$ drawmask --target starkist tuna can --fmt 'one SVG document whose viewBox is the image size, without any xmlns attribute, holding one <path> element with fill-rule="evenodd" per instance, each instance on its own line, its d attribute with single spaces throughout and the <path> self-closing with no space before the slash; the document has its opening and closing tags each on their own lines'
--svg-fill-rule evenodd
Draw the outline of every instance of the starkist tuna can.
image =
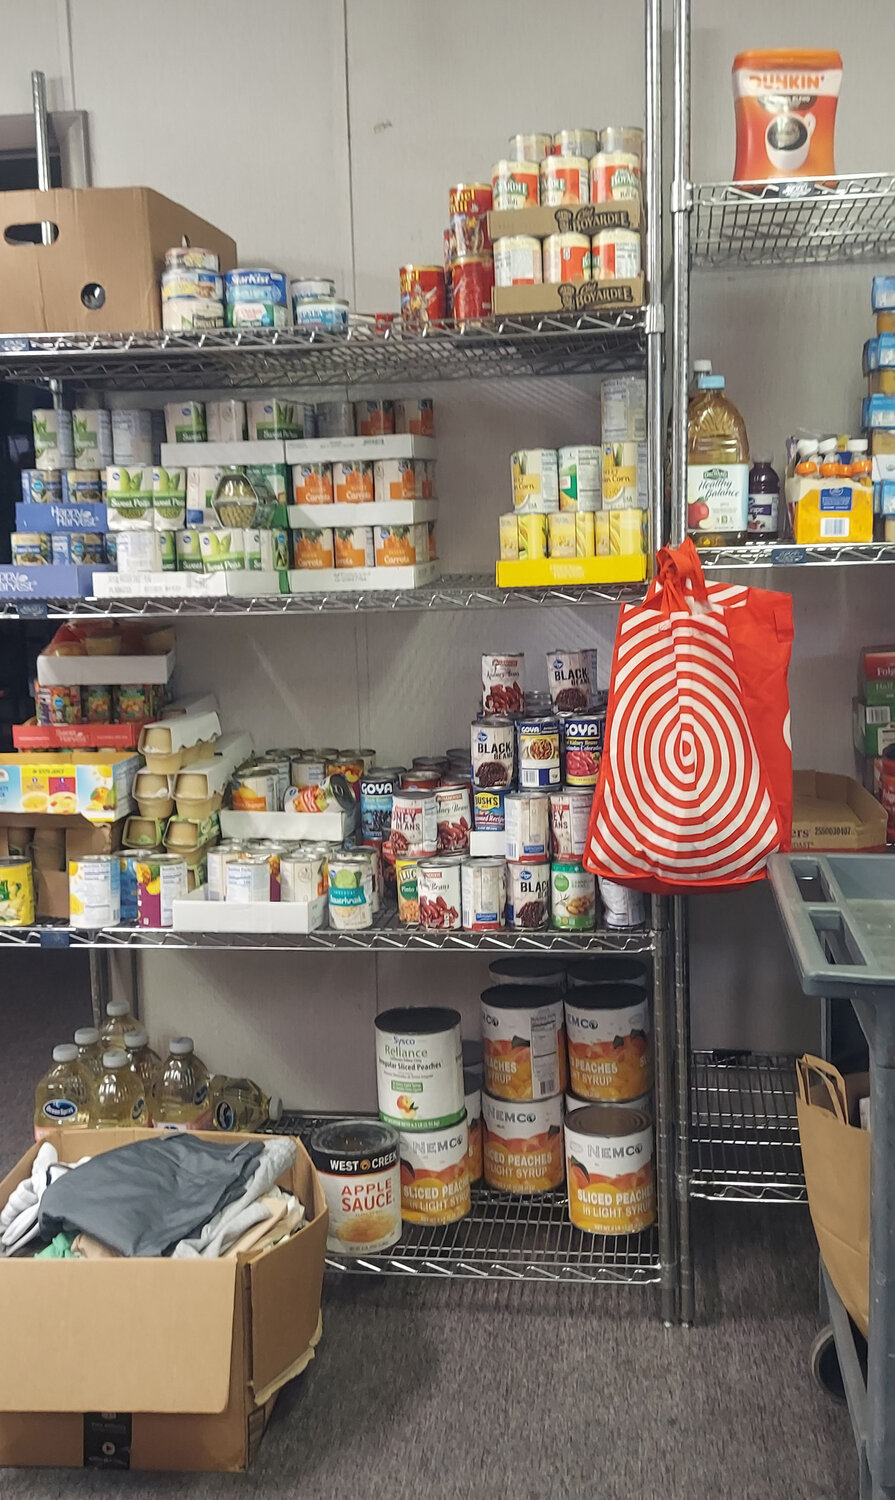
<svg viewBox="0 0 895 1500">
<path fill-rule="evenodd" d="M 459 1123 L 465 1114 L 460 1017 L 458 1011 L 436 1007 L 403 1007 L 385 1011 L 376 1017 L 377 1081 L 379 1112 L 384 1121 L 404 1131 L 440 1130 Z"/>
</svg>

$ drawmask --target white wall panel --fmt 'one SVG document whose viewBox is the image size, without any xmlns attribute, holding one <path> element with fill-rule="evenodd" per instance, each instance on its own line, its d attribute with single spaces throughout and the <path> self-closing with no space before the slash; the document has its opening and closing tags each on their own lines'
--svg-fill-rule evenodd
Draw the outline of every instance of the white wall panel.
<svg viewBox="0 0 895 1500">
<path fill-rule="evenodd" d="M 39 69 L 46 74 L 48 109 L 57 110 L 73 108 L 68 54 L 65 0 L 29 0 L 25 5 L 19 0 L 0 0 L 0 110 L 5 115 L 30 113 L 32 106 L 30 71 Z"/>
</svg>

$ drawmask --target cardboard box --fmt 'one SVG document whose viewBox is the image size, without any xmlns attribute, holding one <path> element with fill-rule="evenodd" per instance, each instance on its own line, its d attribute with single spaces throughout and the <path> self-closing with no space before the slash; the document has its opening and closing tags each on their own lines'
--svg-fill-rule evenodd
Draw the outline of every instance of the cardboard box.
<svg viewBox="0 0 895 1500">
<path fill-rule="evenodd" d="M 19 502 L 15 505 L 16 532 L 53 534 L 66 532 L 103 533 L 108 532 L 108 519 L 106 503 L 102 501 L 91 502 L 84 501 L 70 504 L 44 503 L 38 504 Z"/>
<path fill-rule="evenodd" d="M 17 751 L 48 750 L 63 748 L 111 748 L 119 750 L 136 748 L 144 721 L 115 724 L 42 725 L 32 719 L 22 725 L 15 725 L 12 729 L 13 744 Z"/>
<path fill-rule="evenodd" d="M 492 211 L 488 215 L 488 230 L 492 242 L 502 237 L 523 235 L 543 239 L 552 234 L 573 232 L 593 236 L 605 230 L 625 228 L 639 230 L 642 220 L 640 199 L 611 200 L 612 202 Z"/>
<path fill-rule="evenodd" d="M 178 931 L 253 934 L 306 934 L 323 927 L 327 919 L 328 903 L 325 895 L 312 902 L 269 902 L 252 904 L 227 901 L 208 901 L 206 887 L 202 886 L 173 902 L 173 928 Z"/>
<path fill-rule="evenodd" d="M 97 598 L 114 598 L 135 597 L 156 599 L 167 598 L 249 597 L 255 598 L 289 592 L 287 572 L 246 570 L 241 572 L 203 574 L 188 572 L 142 572 L 130 574 L 108 573 L 102 580 L 96 579 Z"/>
<path fill-rule="evenodd" d="M 877 850 L 886 848 L 887 813 L 880 803 L 855 780 L 847 776 L 813 771 L 795 771 L 793 775 L 794 798 L 792 840 L 792 850 Z"/>
<path fill-rule="evenodd" d="M 0 569 L 0 598 L 21 599 L 67 599 L 92 597 L 94 593 L 94 580 L 100 575 L 118 576 L 110 566 L 65 564 L 1 564 Z"/>
<path fill-rule="evenodd" d="M 7 752 L 0 755 L 0 813 L 49 814 L 55 816 L 79 814 L 95 823 L 111 823 L 131 810 L 131 785 L 140 763 L 138 754 L 124 751 L 59 750 L 30 752 L 27 756 Z"/>
<path fill-rule="evenodd" d="M 220 813 L 221 834 L 225 838 L 248 839 L 271 839 L 286 841 L 313 840 L 342 841 L 354 831 L 357 825 L 357 812 L 346 812 L 335 808 L 324 812 L 310 813 L 286 811 L 274 812 L 262 812 L 222 809 Z"/>
<path fill-rule="evenodd" d="M 866 704 L 854 698 L 853 703 L 853 736 L 855 749 L 862 755 L 874 758 L 880 757 L 885 749 L 895 743 L 895 704 Z"/>
<path fill-rule="evenodd" d="M 36 912 L 37 918 L 67 920 L 70 912 L 69 899 L 68 861 L 88 855 L 109 854 L 120 848 L 125 819 L 109 824 L 94 824 L 80 816 L 11 814 L 0 814 L 0 857 L 24 846 L 34 866 Z"/>
<path fill-rule="evenodd" d="M 882 646 L 877 648 L 863 648 L 859 665 L 859 685 L 860 695 L 866 705 L 895 704 L 895 647 Z"/>
<path fill-rule="evenodd" d="M 647 560 L 643 552 L 602 557 L 563 558 L 547 558 L 512 561 L 499 560 L 496 564 L 496 585 L 502 588 L 527 587 L 548 587 L 554 584 L 582 584 L 617 582 L 638 582 L 646 578 Z"/>
<path fill-rule="evenodd" d="M 637 309 L 643 305 L 644 279 L 642 274 L 629 279 L 588 281 L 578 283 L 519 285 L 493 288 L 492 309 L 494 315 L 532 315 L 544 312 L 590 312 L 596 315 L 603 313 Z"/>
<path fill-rule="evenodd" d="M 429 585 L 442 576 L 439 562 L 428 562 L 396 567 L 372 567 L 333 569 L 293 569 L 288 572 L 289 592 L 296 594 L 366 592 L 378 591 L 399 592 Z"/>
<path fill-rule="evenodd" d="M 60 655 L 40 653 L 37 658 L 37 680 L 40 685 L 96 685 L 165 684 L 169 680 L 175 664 L 175 652 L 173 648 L 166 653 L 139 655 Z"/>
<path fill-rule="evenodd" d="M 294 1169 L 281 1183 L 304 1203 L 308 1222 L 290 1238 L 265 1250 L 213 1261 L 154 1258 L 61 1262 L 50 1268 L 32 1259 L 0 1260 L 0 1303 L 5 1357 L 0 1368 L 0 1466 L 53 1466 L 235 1472 L 245 1470 L 256 1452 L 280 1388 L 308 1364 L 320 1332 L 320 1304 L 328 1214 L 317 1176 L 299 1141 Z M 71 1161 L 133 1142 L 146 1133 L 135 1129 L 51 1134 L 62 1161 Z M 34 1145 L 0 1185 L 0 1202 L 29 1175 L 37 1150 Z M 119 1339 L 99 1337 L 112 1308 L 126 1309 L 126 1332 Z M 219 1133 L 202 1136 L 221 1144 Z"/>
<path fill-rule="evenodd" d="M 236 245 L 232 239 L 182 206 L 145 187 L 5 192 L 0 197 L 4 231 L 10 226 L 50 221 L 59 231 L 52 245 L 9 243 L 0 232 L 0 277 L 4 290 L 0 322 L 0 332 L 124 332 L 162 329 L 160 279 L 166 250 L 184 241 L 217 253 L 223 272 L 237 265 Z M 92 300 L 89 288 L 100 289 Z"/>
</svg>

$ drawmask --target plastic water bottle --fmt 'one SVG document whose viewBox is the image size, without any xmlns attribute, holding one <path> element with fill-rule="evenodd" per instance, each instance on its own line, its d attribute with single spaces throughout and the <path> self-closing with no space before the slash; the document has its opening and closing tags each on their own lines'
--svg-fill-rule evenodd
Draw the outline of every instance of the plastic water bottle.
<svg viewBox="0 0 895 1500">
<path fill-rule="evenodd" d="M 102 1076 L 102 1063 L 103 1049 L 99 1030 L 95 1027 L 84 1027 L 76 1030 L 74 1034 L 74 1042 L 78 1049 L 78 1059 L 94 1080 Z"/>
<path fill-rule="evenodd" d="M 132 1069 L 127 1052 L 121 1048 L 106 1051 L 103 1058 L 103 1075 L 96 1088 L 96 1105 L 94 1123 L 98 1128 L 122 1128 L 145 1125 L 147 1121 L 147 1107 L 142 1079 Z"/>
<path fill-rule="evenodd" d="M 53 1051 L 53 1065 L 38 1084 L 35 1093 L 34 1118 L 34 1136 L 38 1140 L 57 1129 L 86 1129 L 94 1123 L 94 1097 L 90 1074 L 78 1059 L 78 1046 L 74 1042 L 57 1045 Z"/>
<path fill-rule="evenodd" d="M 158 1085 L 162 1069 L 161 1059 L 149 1045 L 148 1033 L 141 1027 L 126 1033 L 125 1044 L 131 1067 L 142 1082 L 147 1110 L 147 1124 L 153 1124 Z"/>
<path fill-rule="evenodd" d="M 195 1055 L 193 1041 L 189 1036 L 172 1039 L 168 1056 L 164 1063 L 159 1081 L 154 1109 L 154 1122 L 157 1128 L 204 1130 L 212 1127 L 212 1113 L 209 1074 L 203 1062 Z"/>
<path fill-rule="evenodd" d="M 123 1000 L 108 1002 L 106 1009 L 107 1018 L 102 1028 L 101 1039 L 104 1052 L 110 1050 L 125 1050 L 125 1034 L 138 1028 L 139 1024 L 130 1011 L 128 1002 Z"/>
<path fill-rule="evenodd" d="M 253 1132 L 270 1122 L 278 1120 L 282 1112 L 282 1100 L 277 1096 L 267 1096 L 253 1080 L 242 1078 L 234 1079 L 221 1075 L 214 1075 L 211 1084 L 215 1128 L 224 1131 Z"/>
</svg>

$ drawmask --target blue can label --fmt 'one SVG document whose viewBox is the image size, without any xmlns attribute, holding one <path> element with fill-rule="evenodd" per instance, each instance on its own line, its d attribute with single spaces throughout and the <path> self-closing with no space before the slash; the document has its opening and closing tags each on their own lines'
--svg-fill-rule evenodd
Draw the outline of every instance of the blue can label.
<svg viewBox="0 0 895 1500">
<path fill-rule="evenodd" d="M 474 793 L 474 823 L 476 830 L 505 830 L 505 791 L 492 788 L 475 788 Z"/>
</svg>

